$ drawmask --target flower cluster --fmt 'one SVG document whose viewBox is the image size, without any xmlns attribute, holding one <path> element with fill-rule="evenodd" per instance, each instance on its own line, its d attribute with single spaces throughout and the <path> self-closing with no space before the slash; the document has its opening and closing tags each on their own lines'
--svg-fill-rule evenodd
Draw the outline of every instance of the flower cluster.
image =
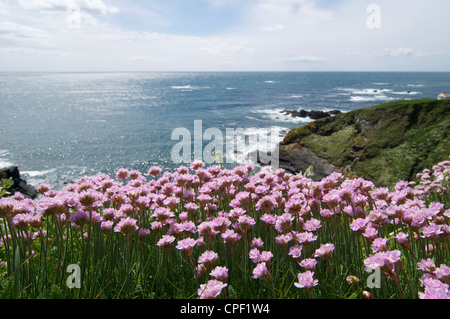
<svg viewBox="0 0 450 319">
<path fill-rule="evenodd" d="M 109 244 L 115 238 L 126 238 L 127 247 L 135 242 L 150 249 L 155 249 L 172 260 L 173 254 L 179 254 L 192 269 L 194 280 L 203 280 L 208 273 L 213 278 L 201 284 L 198 293 L 199 298 L 219 298 L 230 286 L 228 275 L 230 269 L 237 272 L 236 260 L 243 260 L 239 267 L 249 264 L 251 278 L 274 285 L 276 273 L 287 272 L 273 269 L 278 257 L 288 261 L 280 264 L 295 268 L 291 273 L 298 274 L 293 286 L 311 292 L 319 286 L 318 265 L 325 264 L 321 271 L 334 271 L 331 266 L 350 256 L 343 256 L 346 250 L 359 251 L 361 266 L 368 272 L 378 268 L 400 289 L 399 272 L 406 273 L 403 265 L 406 253 L 418 262 L 419 246 L 426 242 L 425 254 L 444 262 L 437 269 L 431 259 L 423 259 L 417 266 L 426 273 L 420 281 L 425 290 L 419 298 L 448 297 L 449 270 L 448 263 L 448 243 L 450 211 L 443 202 L 427 201 L 427 194 L 446 194 L 450 168 L 450 161 L 445 161 L 418 175 L 422 182 L 418 184 L 402 181 L 396 184 L 395 189 L 378 188 L 371 182 L 361 178 L 347 180 L 342 173 L 334 173 L 319 181 L 288 173 L 281 168 L 272 173 L 267 167 L 255 172 L 253 165 L 238 166 L 230 170 L 216 165 L 208 167 L 201 161 L 195 161 L 189 167 L 181 166 L 173 172 L 164 172 L 155 165 L 148 170 L 149 180 L 140 172 L 123 168 L 118 170 L 114 179 L 105 174 L 83 178 L 61 190 L 53 190 L 49 184 L 39 186 L 40 199 L 34 201 L 24 198 L 20 194 L 0 199 L 0 217 L 10 229 L 1 233 L 1 243 L 16 244 L 22 239 L 29 244 L 46 235 L 50 241 L 47 225 L 54 223 L 50 231 L 60 235 L 69 227 L 87 243 L 82 246 L 92 245 L 92 238 L 103 236 Z M 247 256 L 235 256 L 245 251 Z M 100 235 L 92 236 L 98 230 Z"/>
</svg>

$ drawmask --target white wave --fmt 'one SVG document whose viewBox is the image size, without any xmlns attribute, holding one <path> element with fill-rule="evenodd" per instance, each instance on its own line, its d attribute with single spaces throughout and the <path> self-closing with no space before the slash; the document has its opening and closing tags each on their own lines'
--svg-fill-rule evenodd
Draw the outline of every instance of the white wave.
<svg viewBox="0 0 450 319">
<path fill-rule="evenodd" d="M 392 94 L 401 95 L 413 95 L 420 94 L 420 92 L 412 91 L 406 91 L 402 92 L 391 92 Z"/>
<path fill-rule="evenodd" d="M 171 86 L 172 89 L 182 90 L 185 89 L 192 89 L 192 86 L 191 85 L 188 85 L 184 86 Z"/>
<path fill-rule="evenodd" d="M 389 85 L 389 83 L 381 82 L 376 82 L 372 84 L 376 85 Z"/>
<path fill-rule="evenodd" d="M 423 87 L 426 85 L 422 84 L 408 84 L 405 86 L 412 87 Z"/>
<path fill-rule="evenodd" d="M 268 80 L 263 82 L 266 83 L 271 84 L 277 82 L 272 80 Z"/>
<path fill-rule="evenodd" d="M 388 89 L 380 89 L 367 88 L 367 89 L 359 90 L 355 90 L 351 93 L 353 94 L 362 95 L 374 95 L 384 93 L 391 92 L 394 90 Z"/>
<path fill-rule="evenodd" d="M 352 96 L 350 97 L 350 101 L 355 102 L 361 102 L 378 101 L 383 101 L 394 100 L 394 98 L 383 95 L 375 95 L 373 96 Z"/>
<path fill-rule="evenodd" d="M 227 87 L 226 90 L 235 90 L 236 88 L 231 87 Z"/>
<path fill-rule="evenodd" d="M 50 170 L 33 171 L 34 170 L 28 171 L 22 171 L 21 173 L 24 175 L 28 175 L 29 177 L 33 177 L 42 176 L 51 173 L 55 171 L 55 169 L 48 169 Z"/>
<path fill-rule="evenodd" d="M 6 161 L 0 160 L 0 168 L 4 168 L 6 167 L 13 166 L 14 164 L 8 161 Z"/>
<path fill-rule="evenodd" d="M 301 98 L 304 96 L 302 95 L 291 95 L 290 98 Z"/>
</svg>

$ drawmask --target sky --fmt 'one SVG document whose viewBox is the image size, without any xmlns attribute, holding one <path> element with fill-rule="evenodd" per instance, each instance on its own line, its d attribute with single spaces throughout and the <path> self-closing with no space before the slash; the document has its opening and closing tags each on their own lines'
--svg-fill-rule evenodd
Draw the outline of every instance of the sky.
<svg viewBox="0 0 450 319">
<path fill-rule="evenodd" d="M 0 72 L 108 72 L 137 71 L 450 71 L 450 0 L 214 0 L 0 0 Z"/>
</svg>

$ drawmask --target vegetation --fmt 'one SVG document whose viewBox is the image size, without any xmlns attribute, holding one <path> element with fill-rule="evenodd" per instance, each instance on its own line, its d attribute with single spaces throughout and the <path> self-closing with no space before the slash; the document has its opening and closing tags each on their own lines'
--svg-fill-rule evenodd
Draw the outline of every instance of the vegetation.
<svg viewBox="0 0 450 319">
<path fill-rule="evenodd" d="M 450 260 L 448 241 L 450 212 L 449 185 L 450 161 L 444 161 L 419 174 L 419 184 L 399 181 L 392 190 L 377 187 L 370 181 L 360 178 L 347 180 L 341 173 L 334 173 L 318 182 L 301 175 L 291 175 L 280 169 L 273 173 L 265 169 L 255 173 L 251 165 L 237 167 L 231 170 L 215 166 L 205 167 L 203 162 L 193 162 L 189 168 L 182 166 L 175 171 L 162 174 L 160 167 L 150 167 L 147 178 L 139 172 L 120 169 L 115 179 L 103 174 L 83 178 L 61 191 L 52 190 L 50 185 L 39 185 L 40 198 L 35 201 L 23 198 L 20 194 L 0 199 L 1 237 L 0 256 L 0 297 L 6 298 L 304 298 L 449 298 Z"/>
<path fill-rule="evenodd" d="M 418 173 L 427 167 L 431 167 L 435 163 L 445 160 L 450 154 L 450 101 L 446 100 L 422 99 L 424 100 L 396 101 L 372 107 L 361 109 L 316 121 L 292 130 L 285 138 L 284 144 L 295 143 L 308 148 L 320 157 L 339 167 L 342 173 L 363 177 L 372 181 L 378 186 L 393 187 L 398 180 L 411 180 Z"/>
</svg>

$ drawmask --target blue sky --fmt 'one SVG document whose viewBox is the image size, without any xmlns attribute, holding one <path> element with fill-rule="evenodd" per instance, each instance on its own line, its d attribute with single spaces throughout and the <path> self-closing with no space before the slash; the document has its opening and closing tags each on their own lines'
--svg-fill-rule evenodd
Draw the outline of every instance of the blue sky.
<svg viewBox="0 0 450 319">
<path fill-rule="evenodd" d="M 0 71 L 450 71 L 450 44 L 448 40 L 450 27 L 450 0 L 223 0 L 0 0 Z"/>
</svg>

